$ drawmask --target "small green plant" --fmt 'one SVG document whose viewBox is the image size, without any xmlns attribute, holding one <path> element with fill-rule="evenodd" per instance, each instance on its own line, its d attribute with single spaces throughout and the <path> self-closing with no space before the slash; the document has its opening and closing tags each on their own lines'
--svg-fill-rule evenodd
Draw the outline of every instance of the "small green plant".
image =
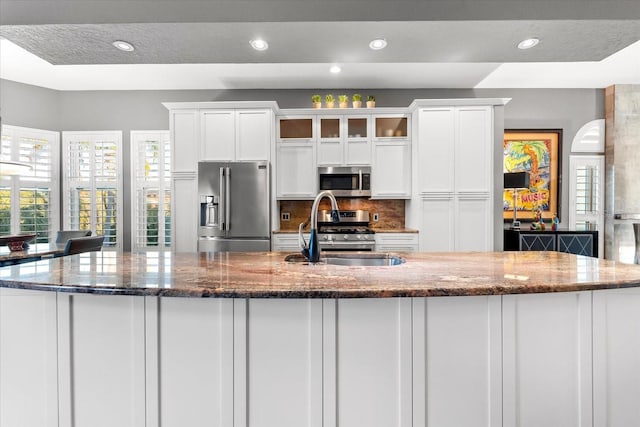
<svg viewBox="0 0 640 427">
<path fill-rule="evenodd" d="M 320 103 L 322 98 L 321 99 L 321 95 L 315 94 L 317 95 L 312 95 L 311 100 L 312 98 L 312 103 Z"/>
<path fill-rule="evenodd" d="M 362 95 L 360 94 L 354 94 L 352 97 L 352 101 L 361 102 L 362 100 Z"/>
<path fill-rule="evenodd" d="M 349 98 L 348 97 L 347 95 L 339 95 L 338 100 L 339 98 L 339 103 L 347 103 Z"/>
<path fill-rule="evenodd" d="M 367 101 L 369 102 L 371 101 L 375 102 L 376 101 L 375 96 L 370 95 L 367 97 Z"/>
<path fill-rule="evenodd" d="M 327 94 L 325 97 L 325 101 L 328 102 L 335 102 L 334 96 L 331 94 Z"/>
</svg>

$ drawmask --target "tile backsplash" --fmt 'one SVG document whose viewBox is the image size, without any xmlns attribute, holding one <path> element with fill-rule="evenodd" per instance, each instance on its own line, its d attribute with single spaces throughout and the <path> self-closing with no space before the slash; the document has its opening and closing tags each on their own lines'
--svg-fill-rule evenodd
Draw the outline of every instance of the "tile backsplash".
<svg viewBox="0 0 640 427">
<path fill-rule="evenodd" d="M 370 227 L 375 230 L 378 229 L 400 229 L 405 228 L 405 200 L 371 200 L 364 198 L 338 198 L 338 207 L 342 210 L 367 210 L 370 214 Z M 297 230 L 300 223 L 308 221 L 313 201 L 300 200 L 292 201 L 280 200 L 280 230 Z M 331 209 L 331 205 L 328 199 L 324 198 L 320 204 L 319 209 Z M 282 213 L 289 213 L 290 217 L 290 221 L 282 221 Z M 373 220 L 374 213 L 378 213 L 379 219 L 376 223 Z M 309 229 L 308 225 L 305 229 Z"/>
</svg>

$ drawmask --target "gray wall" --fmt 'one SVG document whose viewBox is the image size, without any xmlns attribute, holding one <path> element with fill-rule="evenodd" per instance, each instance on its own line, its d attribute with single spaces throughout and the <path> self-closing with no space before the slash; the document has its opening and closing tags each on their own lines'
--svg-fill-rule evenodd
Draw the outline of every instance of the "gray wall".
<svg viewBox="0 0 640 427">
<path fill-rule="evenodd" d="M 123 130 L 123 143 L 124 177 L 130 177 L 129 140 L 129 130 L 153 130 L 168 129 L 168 111 L 160 104 L 164 102 L 268 100 L 276 100 L 281 108 L 309 108 L 311 94 L 347 94 L 360 93 L 364 96 L 375 95 L 377 106 L 390 107 L 406 107 L 415 99 L 488 97 L 513 98 L 505 107 L 505 129 L 563 129 L 562 152 L 562 175 L 568 177 L 568 159 L 571 142 L 578 129 L 588 121 L 604 118 L 604 91 L 600 89 L 407 89 L 299 90 L 186 90 L 164 91 L 55 91 L 0 79 L 0 111 L 3 123 L 13 125 L 60 131 L 103 130 Z M 129 247 L 130 233 L 130 192 L 126 185 L 123 196 L 124 204 L 124 238 L 125 248 Z M 568 178 L 561 182 L 560 218 L 565 220 L 568 201 Z"/>
</svg>

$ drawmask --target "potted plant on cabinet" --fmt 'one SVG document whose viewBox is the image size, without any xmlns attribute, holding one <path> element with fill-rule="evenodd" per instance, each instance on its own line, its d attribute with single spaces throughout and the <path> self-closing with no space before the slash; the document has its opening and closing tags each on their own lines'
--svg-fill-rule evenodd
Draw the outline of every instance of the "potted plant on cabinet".
<svg viewBox="0 0 640 427">
<path fill-rule="evenodd" d="M 325 107 L 328 108 L 334 108 L 335 102 L 334 96 L 331 94 L 329 94 L 325 96 Z"/>
<path fill-rule="evenodd" d="M 374 108 L 375 106 L 375 96 L 368 95 L 366 103 L 367 108 Z"/>
<path fill-rule="evenodd" d="M 317 95 L 312 95 L 311 100 L 312 98 L 312 107 L 318 109 L 322 107 L 321 98 L 321 96 L 316 94 Z"/>
<path fill-rule="evenodd" d="M 362 95 L 358 94 L 354 94 L 352 97 L 352 100 L 353 108 L 361 108 L 362 104 Z"/>
<path fill-rule="evenodd" d="M 348 108 L 348 103 L 349 99 L 347 95 L 339 95 L 339 108 Z"/>
</svg>

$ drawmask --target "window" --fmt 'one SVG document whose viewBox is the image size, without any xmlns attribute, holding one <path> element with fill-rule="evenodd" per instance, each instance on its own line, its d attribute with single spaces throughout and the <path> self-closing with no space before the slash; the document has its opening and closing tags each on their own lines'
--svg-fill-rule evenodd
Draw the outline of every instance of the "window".
<svg viewBox="0 0 640 427">
<path fill-rule="evenodd" d="M 132 211 L 132 245 L 132 250 L 149 249 L 164 249 L 170 247 L 171 215 L 170 171 L 171 167 L 169 131 L 132 131 L 131 135 Z"/>
<path fill-rule="evenodd" d="M 31 165 L 32 169 L 20 175 L 6 176 L 0 175 L 0 234 L 36 233 L 36 243 L 47 243 L 58 228 L 59 196 L 59 134 L 55 132 L 14 126 L 4 125 L 2 129 L 0 152 L 0 161 L 19 161 Z"/>
<path fill-rule="evenodd" d="M 105 131 L 103 132 L 63 132 L 63 192 L 64 196 L 63 209 L 63 229 L 91 230 L 97 235 L 106 236 L 103 245 L 104 249 L 113 248 L 122 249 L 122 173 L 121 148 L 122 131 Z"/>
</svg>

